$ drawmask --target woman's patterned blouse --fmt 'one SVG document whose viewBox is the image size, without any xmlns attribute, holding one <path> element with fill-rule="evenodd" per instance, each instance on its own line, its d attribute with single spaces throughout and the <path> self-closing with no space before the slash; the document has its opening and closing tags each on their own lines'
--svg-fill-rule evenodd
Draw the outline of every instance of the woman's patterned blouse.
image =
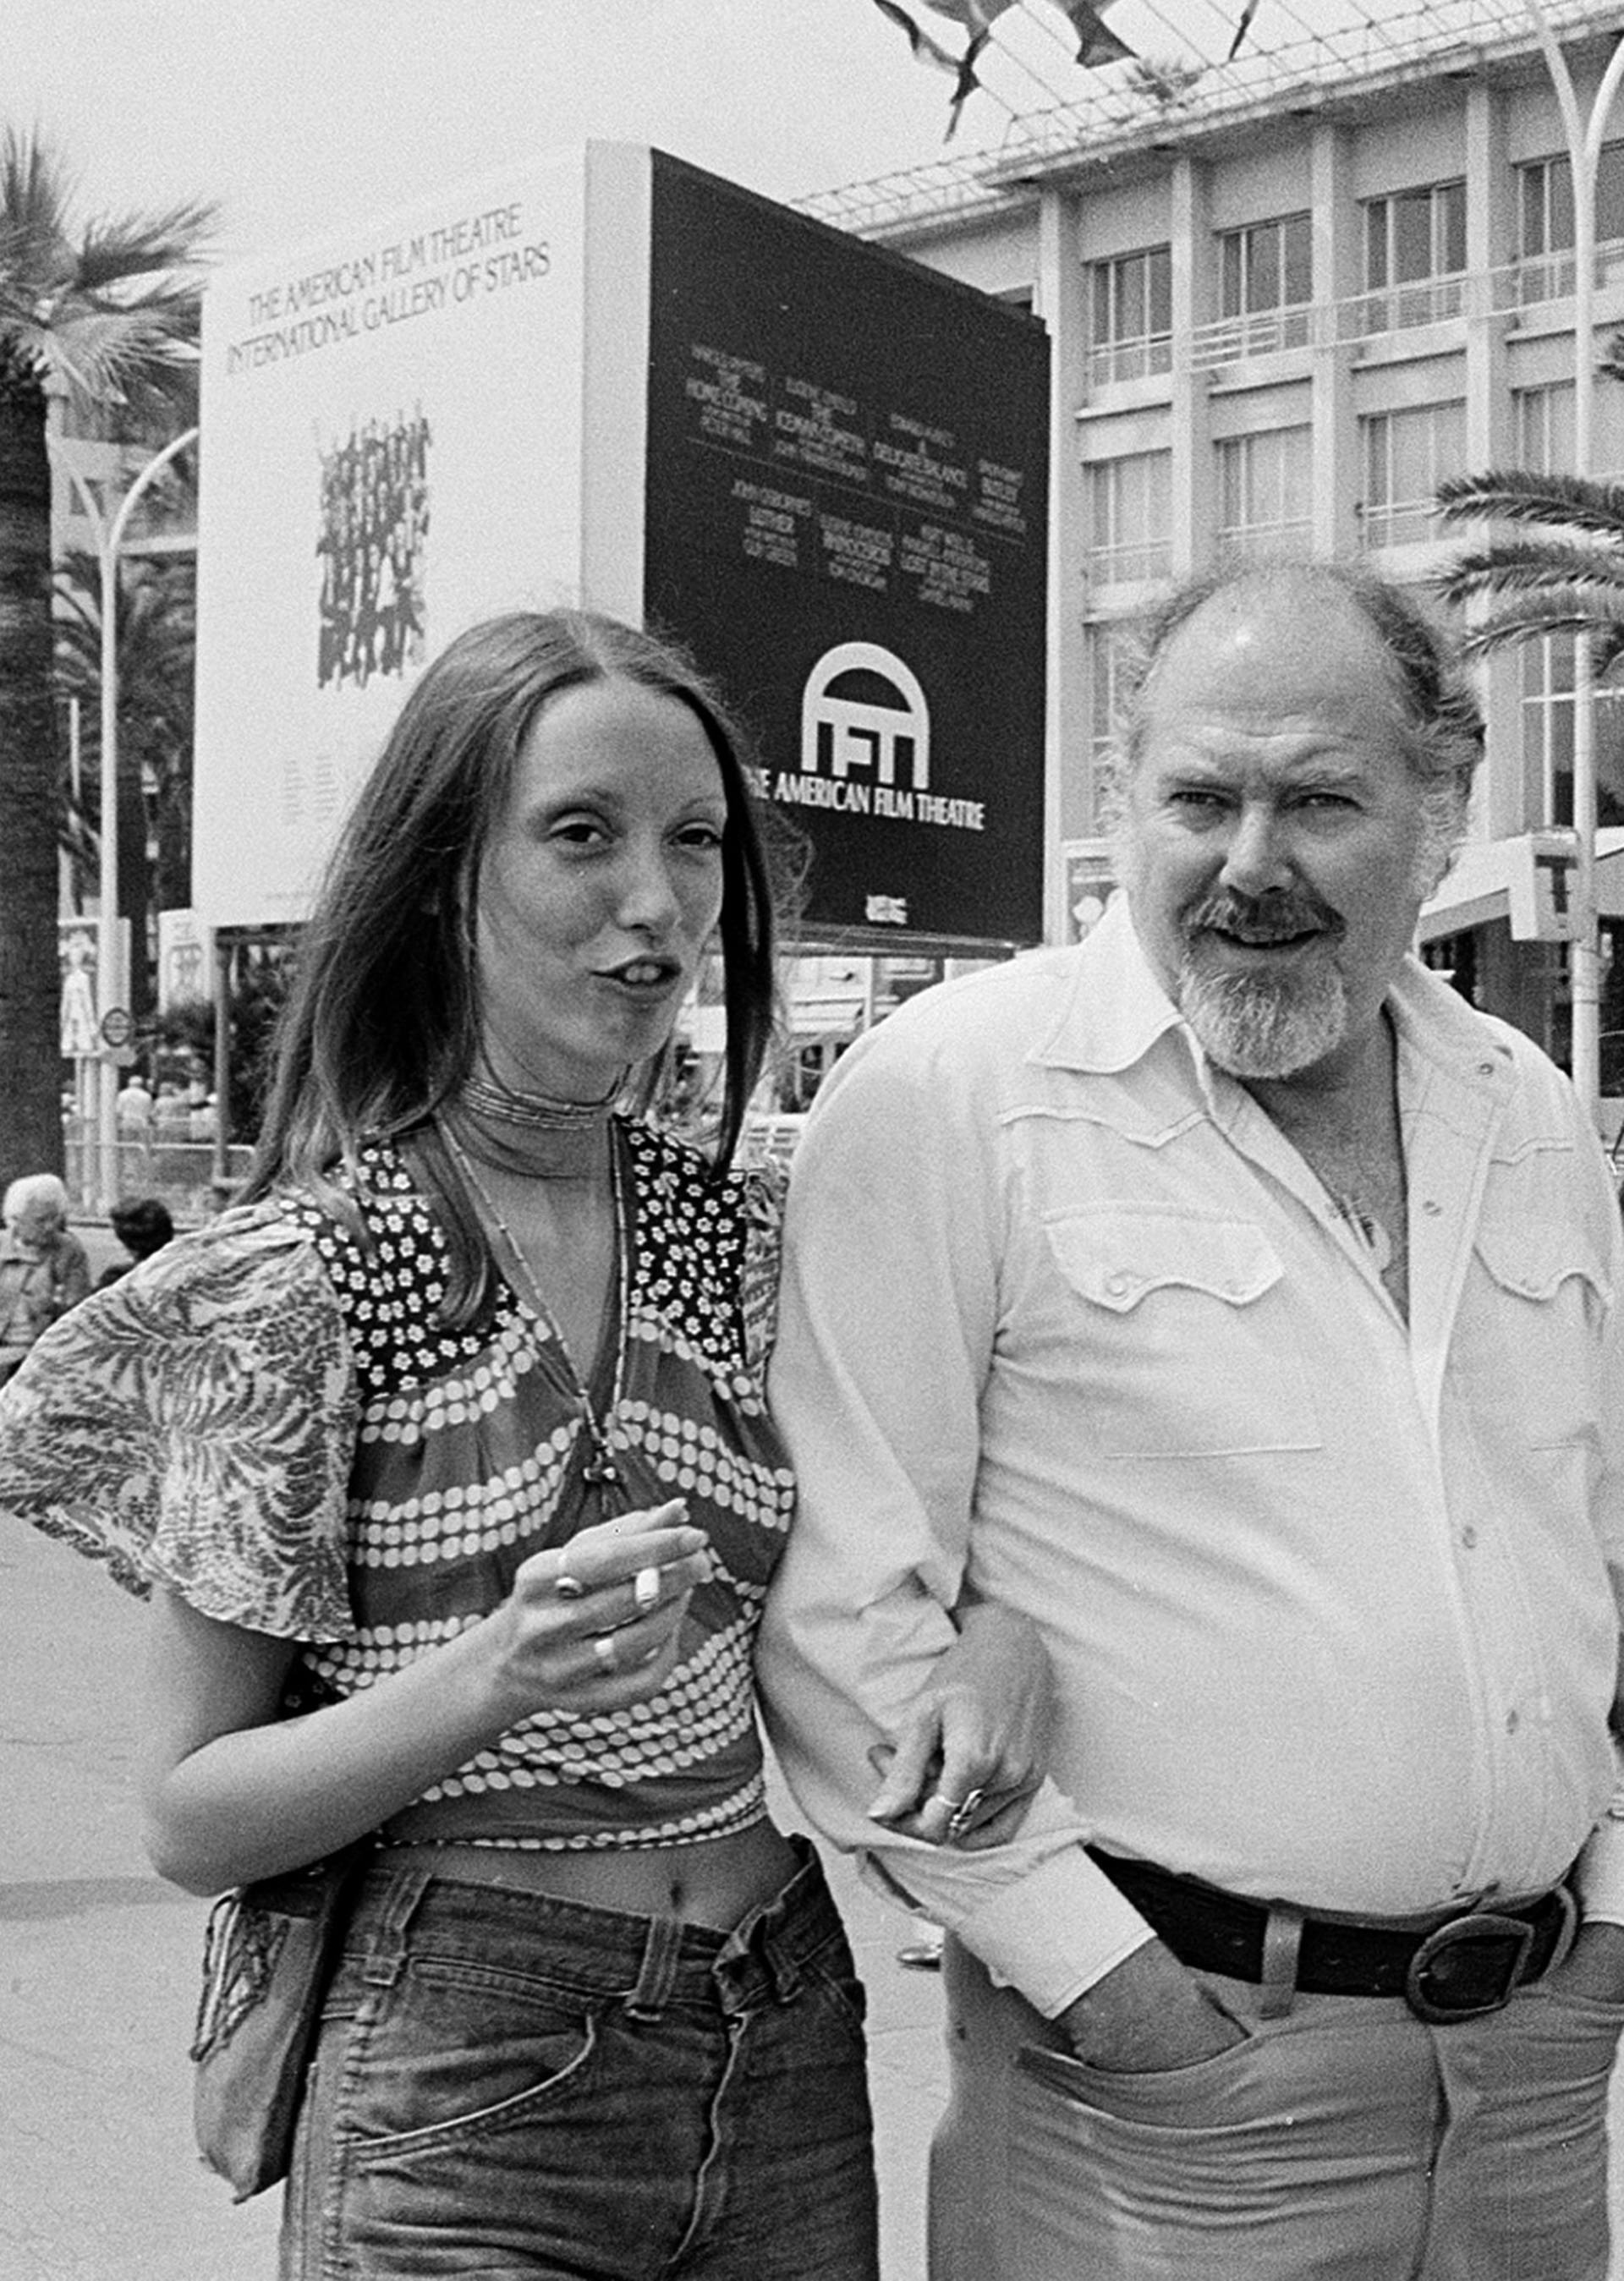
<svg viewBox="0 0 1624 2281">
<path fill-rule="evenodd" d="M 52 1327 L 0 1399 L 0 1504 L 104 1560 L 131 1589 L 171 1585 L 205 1615 L 303 1643 L 290 1693 L 344 1694 L 367 1686 L 478 1622 L 504 1599 L 522 1561 L 615 1511 L 683 1497 L 710 1543 L 715 1575 L 692 1596 L 676 1667 L 656 1694 L 626 1710 L 589 1715 L 544 1710 L 509 1731 L 387 1826 L 390 1839 L 570 1848 L 641 1846 L 700 1840 L 747 1827 L 765 1810 L 751 1672 L 753 1633 L 793 1512 L 793 1482 L 763 1406 L 763 1384 L 775 1305 L 780 1198 L 767 1176 L 739 1173 L 711 1186 L 696 1155 L 643 1124 L 616 1121 L 629 1250 L 619 1399 L 596 1403 L 621 1484 L 611 1493 L 582 1483 L 590 1442 L 553 1332 L 504 1283 L 487 1318 L 465 1333 L 438 1326 L 447 1262 L 439 1225 L 396 1151 L 375 1146 L 361 1159 L 368 1247 L 312 1201 L 290 1196 L 234 1210 L 158 1254 Z"/>
</svg>

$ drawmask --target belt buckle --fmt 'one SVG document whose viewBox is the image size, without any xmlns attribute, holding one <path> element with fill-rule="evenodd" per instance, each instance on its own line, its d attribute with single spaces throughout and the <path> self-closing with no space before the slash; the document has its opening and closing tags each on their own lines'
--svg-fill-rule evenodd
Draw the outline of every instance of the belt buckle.
<svg viewBox="0 0 1624 2281">
<path fill-rule="evenodd" d="M 1446 2025 L 1488 2014 L 1504 2007 L 1518 1985 L 1535 1937 L 1534 1925 L 1524 1919 L 1478 1910 L 1446 1921 L 1420 1942 L 1405 1973 L 1404 1998 L 1413 2014 L 1429 2024 Z M 1494 1977 L 1485 1981 L 1471 1969 L 1474 1960 L 1489 1968 L 1493 1960 Z M 1452 1959 L 1460 1991 L 1458 1997 L 1450 1994 L 1450 1964 L 1440 1960 Z"/>
</svg>

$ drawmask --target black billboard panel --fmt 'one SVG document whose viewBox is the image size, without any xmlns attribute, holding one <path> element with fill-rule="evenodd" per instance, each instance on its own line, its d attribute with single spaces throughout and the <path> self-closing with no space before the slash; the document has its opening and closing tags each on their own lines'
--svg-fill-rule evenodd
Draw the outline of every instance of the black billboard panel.
<svg viewBox="0 0 1624 2281">
<path fill-rule="evenodd" d="M 1042 936 L 1044 692 L 1048 341 L 1040 323 L 958 283 L 654 152 L 644 598 L 647 619 L 686 639 L 758 737 L 766 794 L 800 823 L 814 847 L 806 918 L 808 932 L 997 944 L 1032 944 Z"/>
</svg>

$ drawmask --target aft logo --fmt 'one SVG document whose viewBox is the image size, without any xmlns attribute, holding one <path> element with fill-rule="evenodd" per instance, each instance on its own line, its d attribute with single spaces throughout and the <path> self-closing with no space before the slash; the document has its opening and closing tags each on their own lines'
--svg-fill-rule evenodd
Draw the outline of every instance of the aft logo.
<svg viewBox="0 0 1624 2281">
<path fill-rule="evenodd" d="M 878 644 L 857 641 L 837 645 L 819 660 L 806 682 L 801 707 L 800 769 L 802 776 L 872 793 L 872 813 L 910 816 L 914 795 L 929 788 L 931 753 L 931 714 L 920 680 L 899 657 Z"/>
</svg>

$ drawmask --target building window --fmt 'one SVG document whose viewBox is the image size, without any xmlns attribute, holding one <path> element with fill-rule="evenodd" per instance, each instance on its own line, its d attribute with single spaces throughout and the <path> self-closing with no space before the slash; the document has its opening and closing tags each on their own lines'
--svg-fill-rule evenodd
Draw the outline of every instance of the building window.
<svg viewBox="0 0 1624 2281">
<path fill-rule="evenodd" d="M 1218 545 L 1226 559 L 1252 559 L 1302 551 L 1311 534 L 1311 429 L 1303 425 L 1224 440 L 1218 445 Z"/>
<path fill-rule="evenodd" d="M 1366 335 L 1434 322 L 1459 313 L 1466 261 L 1465 182 L 1454 181 L 1390 194 L 1365 203 L 1365 297 L 1358 329 Z"/>
<path fill-rule="evenodd" d="M 1434 516 L 1435 493 L 1442 476 L 1464 471 L 1465 406 L 1458 400 L 1375 414 L 1360 421 L 1365 491 L 1359 508 L 1363 545 L 1373 549 L 1425 541 L 1438 536 Z"/>
<path fill-rule="evenodd" d="M 1094 463 L 1087 469 L 1089 514 L 1088 573 L 1095 582 L 1106 584 L 1139 582 L 1167 576 L 1171 569 L 1171 452 L 1161 450 Z"/>
<path fill-rule="evenodd" d="M 1525 303 L 1565 297 L 1574 290 L 1574 220 L 1571 160 L 1564 153 L 1527 163 L 1516 168 L 1518 282 L 1518 298 Z M 1598 159 L 1596 232 L 1598 246 L 1624 240 L 1624 141 L 1605 144 Z"/>
<path fill-rule="evenodd" d="M 1574 422 L 1574 385 L 1571 381 L 1512 391 L 1513 462 L 1518 468 L 1542 474 L 1572 472 L 1575 464 Z"/>
<path fill-rule="evenodd" d="M 1094 624 L 1087 630 L 1087 659 L 1090 714 L 1089 808 L 1092 828 L 1098 834 L 1110 830 L 1113 820 L 1110 811 L 1118 728 L 1137 641 L 1136 622 L 1127 619 Z"/>
<path fill-rule="evenodd" d="M 1301 213 L 1257 223 L 1222 234 L 1219 239 L 1220 305 L 1238 355 L 1257 355 L 1305 344 L 1309 338 L 1309 306 L 1312 294 L 1311 219 Z"/>
<path fill-rule="evenodd" d="M 1529 828 L 1569 827 L 1573 824 L 1573 763 L 1574 718 L 1574 643 L 1572 636 L 1554 635 L 1524 644 L 1521 649 L 1525 764 Z M 1624 691 L 1598 684 L 1596 691 L 1595 732 L 1597 821 L 1602 825 L 1624 824 Z"/>
<path fill-rule="evenodd" d="M 1090 265 L 1090 378 L 1095 383 L 1126 380 L 1170 370 L 1172 359 L 1172 283 L 1170 248 L 1164 244 Z"/>
</svg>

